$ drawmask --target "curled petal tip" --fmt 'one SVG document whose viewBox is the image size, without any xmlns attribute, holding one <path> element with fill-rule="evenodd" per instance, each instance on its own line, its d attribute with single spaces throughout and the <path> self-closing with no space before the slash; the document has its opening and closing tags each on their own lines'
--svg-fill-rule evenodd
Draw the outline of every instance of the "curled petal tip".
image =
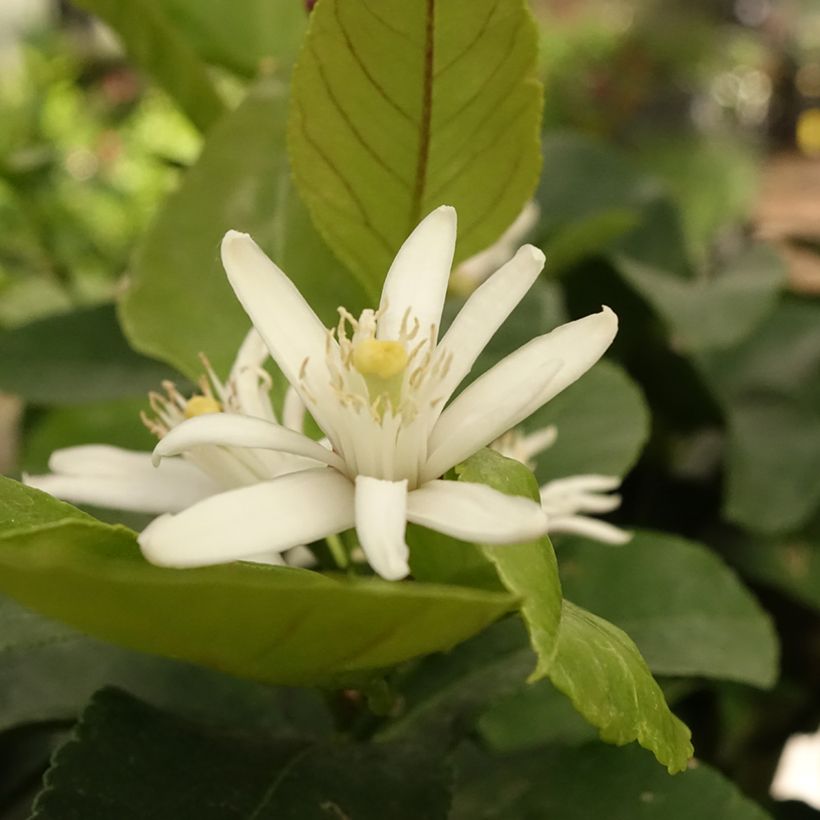
<svg viewBox="0 0 820 820">
<path fill-rule="evenodd" d="M 528 253 L 534 262 L 535 262 L 543 268 L 546 261 L 546 256 L 542 250 L 531 244 L 527 244 L 521 247 L 519 252 L 524 253 L 524 252 Z"/>
<path fill-rule="evenodd" d="M 253 241 L 250 234 L 230 229 L 226 232 L 222 240 L 222 247 L 223 251 L 229 246 L 234 243 L 241 242 Z"/>
</svg>

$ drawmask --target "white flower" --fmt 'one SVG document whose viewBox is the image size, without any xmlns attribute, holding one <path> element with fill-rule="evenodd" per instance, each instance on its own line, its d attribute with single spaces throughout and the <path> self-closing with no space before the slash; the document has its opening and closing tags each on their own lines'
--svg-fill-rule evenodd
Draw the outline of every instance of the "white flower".
<svg viewBox="0 0 820 820">
<path fill-rule="evenodd" d="M 460 263 L 453 272 L 451 283 L 452 290 L 459 293 L 468 294 L 511 258 L 524 238 L 530 233 L 537 223 L 540 215 L 540 208 L 535 200 L 530 200 L 497 241 L 487 248 Z"/>
<path fill-rule="evenodd" d="M 70 502 L 152 514 L 176 513 L 208 497 L 236 487 L 250 485 L 301 469 L 317 467 L 318 461 L 286 453 L 204 445 L 187 451 L 184 459 L 167 460 L 157 468 L 153 465 L 151 453 L 137 452 L 100 444 L 66 448 L 53 452 L 49 460 L 50 475 L 25 475 L 27 484 Z M 200 393 L 187 400 L 169 381 L 164 384 L 166 396 L 154 393 L 150 397 L 154 418 L 143 415 L 143 422 L 161 439 L 187 419 L 208 414 L 238 414 L 277 423 L 270 399 L 271 379 L 262 366 L 268 357 L 267 347 L 253 328 L 245 338 L 227 381 L 221 382 L 203 356 L 203 362 L 207 376 L 200 381 Z M 285 401 L 282 420 L 288 429 L 301 433 L 305 409 L 297 393 L 289 389 Z M 303 547 L 288 554 L 288 563 L 307 566 L 313 558 Z M 267 563 L 283 563 L 278 552 L 265 551 L 252 559 Z"/>
<path fill-rule="evenodd" d="M 609 308 L 536 338 L 496 365 L 447 404 L 488 341 L 536 279 L 544 263 L 543 253 L 528 245 L 472 294 L 440 342 L 438 334 L 456 238 L 455 209 L 442 206 L 422 221 L 400 249 L 387 275 L 378 311 L 366 310 L 356 319 L 341 308 L 338 328 L 327 330 L 286 275 L 246 235 L 231 231 L 223 238 L 222 257 L 232 287 L 282 371 L 326 435 L 331 449 L 267 420 L 227 414 L 202 415 L 184 422 L 165 435 L 155 450 L 156 461 L 205 446 L 262 449 L 310 457 L 325 464 L 208 498 L 176 515 L 159 517 L 139 538 L 144 554 L 155 563 L 180 567 L 226 562 L 242 556 L 308 543 L 353 527 L 372 569 L 387 579 L 398 579 L 408 574 L 408 550 L 403 537 L 408 520 L 465 540 L 499 544 L 535 538 L 547 531 L 547 519 L 539 504 L 525 498 L 508 496 L 483 485 L 439 480 L 446 471 L 510 429 L 583 374 L 610 345 L 618 324 Z"/>
<path fill-rule="evenodd" d="M 613 511 L 620 506 L 621 497 L 610 492 L 620 487 L 620 479 L 616 476 L 589 474 L 556 479 L 541 486 L 540 494 L 542 505 L 548 517 L 548 533 L 566 532 L 580 535 L 609 544 L 623 544 L 631 540 L 632 534 L 609 523 L 595 519 L 586 514 L 601 514 Z M 520 461 L 533 469 L 535 458 L 555 443 L 558 432 L 554 424 L 527 434 L 512 430 L 494 442 L 492 447 L 504 455 Z"/>
</svg>

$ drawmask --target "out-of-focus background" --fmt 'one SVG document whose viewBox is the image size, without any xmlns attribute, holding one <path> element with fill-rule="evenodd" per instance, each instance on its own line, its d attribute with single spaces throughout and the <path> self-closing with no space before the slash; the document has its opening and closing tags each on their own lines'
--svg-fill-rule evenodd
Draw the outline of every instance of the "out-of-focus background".
<svg viewBox="0 0 820 820">
<path fill-rule="evenodd" d="M 625 488 L 624 519 L 695 537 L 717 549 L 740 570 L 775 620 L 783 647 L 783 677 L 769 694 L 726 682 L 703 688 L 690 681 L 675 691 L 682 714 L 694 729 L 699 753 L 757 799 L 766 801 L 775 771 L 779 818 L 815 818 L 820 807 L 820 740 L 809 737 L 820 721 L 820 549 L 817 500 L 820 481 L 820 310 L 820 0 L 532 0 L 541 30 L 541 70 L 546 90 L 544 114 L 545 163 L 539 198 L 543 218 L 537 232 L 573 314 L 613 296 L 615 307 L 635 305 L 636 327 L 667 332 L 620 342 L 615 353 L 649 398 L 653 421 L 651 442 Z M 113 301 L 126 285 L 133 254 L 165 200 L 200 154 L 202 132 L 144 68 L 125 56 L 116 34 L 78 6 L 55 0 L 0 0 L 0 340 L 45 318 Z M 26 388 L 0 395 L 0 473 L 44 470 L 48 452 L 61 444 L 100 438 L 136 447 L 151 446 L 146 431 L 130 432 L 135 402 L 56 410 L 36 389 L 37 372 L 18 373 L 8 360 L 0 372 Z M 162 0 L 163 15 L 187 34 L 224 101 L 237 101 L 253 76 L 286 75 L 307 17 L 301 0 L 280 0 L 281 18 L 269 14 L 285 60 L 269 53 L 224 0 Z M 765 270 L 757 296 L 741 285 L 717 285 L 712 303 L 707 284 L 754 240 L 766 240 L 781 256 L 786 274 L 776 284 Z M 655 271 L 623 264 L 617 286 L 612 243 L 632 230 L 637 219 L 645 227 L 637 240 L 617 251 L 655 265 Z M 676 315 L 677 291 L 656 271 L 677 266 L 704 290 L 681 288 L 691 313 Z M 787 738 L 801 731 L 782 766 L 777 767 Z M 654 357 L 651 346 L 663 335 L 669 350 Z M 679 237 L 683 252 L 669 250 L 668 237 Z M 758 414 L 757 396 L 766 395 L 766 414 Z"/>
</svg>

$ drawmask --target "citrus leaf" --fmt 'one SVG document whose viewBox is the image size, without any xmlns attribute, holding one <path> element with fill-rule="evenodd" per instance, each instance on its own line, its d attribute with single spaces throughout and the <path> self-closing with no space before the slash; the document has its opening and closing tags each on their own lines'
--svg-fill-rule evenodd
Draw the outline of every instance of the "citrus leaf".
<svg viewBox="0 0 820 820">
<path fill-rule="evenodd" d="M 688 728 L 669 710 L 663 694 L 632 640 L 617 627 L 564 599 L 557 651 L 548 676 L 553 684 L 570 699 L 577 711 L 599 731 L 602 740 L 619 745 L 636 741 L 649 751 L 672 773 L 684 771 L 693 753 Z"/>
<path fill-rule="evenodd" d="M 536 32 L 532 18 L 521 0 L 475 0 L 468 7 L 444 0 L 321 0 L 312 13 L 305 42 L 294 73 L 288 144 L 296 184 L 327 244 L 368 284 L 380 286 L 397 249 L 422 217 L 443 203 L 455 206 L 460 218 L 458 258 L 463 259 L 490 245 L 514 219 L 535 187 L 540 165 L 538 133 L 542 89 L 536 78 Z"/>
<path fill-rule="evenodd" d="M 638 531 L 629 543 L 612 550 L 581 537 L 561 540 L 561 574 L 567 595 L 625 630 L 636 643 L 654 674 L 709 677 L 738 681 L 764 687 L 772 686 L 778 674 L 778 642 L 770 619 L 733 572 L 714 552 L 699 544 L 662 533 Z"/>
<path fill-rule="evenodd" d="M 121 38 L 131 57 L 151 75 L 174 98 L 181 108 L 199 129 L 205 131 L 223 114 L 225 108 L 210 79 L 204 66 L 187 40 L 183 32 L 177 29 L 164 12 L 161 3 L 154 0 L 134 0 L 125 4 L 114 0 L 77 0 L 77 5 L 103 19 Z"/>
<path fill-rule="evenodd" d="M 190 570 L 172 570 L 156 567 L 143 560 L 132 531 L 63 512 L 69 506 L 3 478 L 0 487 L 3 499 L 23 494 L 31 499 L 31 509 L 52 522 L 34 526 L 30 511 L 24 527 L 19 516 L 0 529 L 0 590 L 30 608 L 91 634 L 125 647 L 186 660 L 248 678 L 287 685 L 329 684 L 342 679 L 353 679 L 421 654 L 446 649 L 480 630 L 514 606 L 514 599 L 507 593 L 414 583 L 389 583 L 374 579 L 333 578 L 304 570 L 240 563 Z"/>
<path fill-rule="evenodd" d="M 219 243 L 229 228 L 249 232 L 294 281 L 325 323 L 336 324 L 336 307 L 344 305 L 355 313 L 363 306 L 365 296 L 354 280 L 346 274 L 318 237 L 290 184 L 284 147 L 285 111 L 284 89 L 275 81 L 262 81 L 251 90 L 242 104 L 219 123 L 209 135 L 198 162 L 189 171 L 178 190 L 166 200 L 136 254 L 132 272 L 132 284 L 121 305 L 122 324 L 134 347 L 169 362 L 195 380 L 201 372 L 199 353 L 205 351 L 218 373 L 227 373 L 250 322 L 230 288 L 219 258 Z"/>
<path fill-rule="evenodd" d="M 549 539 L 545 538 L 518 544 L 482 547 L 485 556 L 494 564 L 499 577 L 507 589 L 521 599 L 520 612 L 529 632 L 531 644 L 536 653 L 537 663 L 530 676 L 531 682 L 548 674 L 556 649 L 556 641 L 561 613 L 561 591 L 555 554 Z M 525 466 L 490 449 L 483 449 L 455 469 L 460 481 L 486 484 L 503 493 L 528 497 L 540 503 L 538 486 L 533 475 Z"/>
</svg>

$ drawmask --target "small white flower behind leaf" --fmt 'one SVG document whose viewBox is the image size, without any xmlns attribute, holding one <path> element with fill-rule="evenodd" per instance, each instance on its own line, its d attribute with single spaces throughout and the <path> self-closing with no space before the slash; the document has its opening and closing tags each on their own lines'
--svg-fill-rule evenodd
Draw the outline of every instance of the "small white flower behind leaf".
<svg viewBox="0 0 820 820">
<path fill-rule="evenodd" d="M 618 488 L 621 482 L 619 477 L 596 474 L 570 476 L 550 481 L 540 487 L 541 502 L 549 520 L 549 533 L 571 533 L 609 544 L 618 545 L 631 541 L 632 534 L 608 522 L 599 520 L 591 515 L 609 513 L 620 506 L 621 496 L 611 492 Z M 525 434 L 516 430 L 509 431 L 494 442 L 491 446 L 503 455 L 518 460 L 534 470 L 537 456 L 553 445 L 559 432 L 554 424 Z"/>
<path fill-rule="evenodd" d="M 237 414 L 205 414 L 178 424 L 163 437 L 155 452 L 157 458 L 194 453 L 205 447 L 311 459 L 323 465 L 209 497 L 180 512 L 157 520 L 139 539 L 145 556 L 157 564 L 184 567 L 225 562 L 266 549 L 277 552 L 354 527 L 369 564 L 385 579 L 400 579 L 409 573 L 404 530 L 408 520 L 465 540 L 501 544 L 529 540 L 547 532 L 548 518 L 539 504 L 528 499 L 508 496 L 483 485 L 439 480 L 444 473 L 524 419 L 587 371 L 609 346 L 617 330 L 617 317 L 608 308 L 531 340 L 475 381 L 448 405 L 448 401 L 492 336 L 535 281 L 545 263 L 542 252 L 528 245 L 474 291 L 441 340 L 439 330 L 456 239 L 456 213 L 444 205 L 427 216 L 404 243 L 387 274 L 379 307 L 355 317 L 340 307 L 338 327 L 327 330 L 291 281 L 247 235 L 231 231 L 223 238 L 222 258 L 231 285 L 278 366 L 327 437 L 329 449 L 271 420 Z"/>
</svg>

